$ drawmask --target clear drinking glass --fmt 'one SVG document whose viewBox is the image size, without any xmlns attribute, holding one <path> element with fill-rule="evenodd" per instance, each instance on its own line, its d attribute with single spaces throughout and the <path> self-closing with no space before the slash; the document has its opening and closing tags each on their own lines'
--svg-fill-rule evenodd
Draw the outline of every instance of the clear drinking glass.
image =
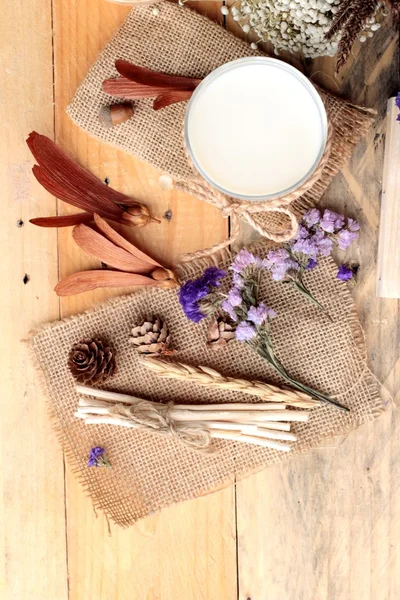
<svg viewBox="0 0 400 600">
<path fill-rule="evenodd" d="M 327 117 L 324 105 L 318 93 L 315 88 L 306 77 L 293 67 L 277 59 L 266 57 L 249 57 L 227 63 L 210 73 L 195 90 L 187 106 L 184 124 L 184 135 L 186 147 L 190 157 L 197 171 L 207 182 L 224 194 L 242 200 L 251 200 L 257 202 L 282 197 L 295 190 L 308 180 L 317 167 L 324 153 L 327 137 Z M 244 68 L 251 65 L 265 65 L 282 70 L 294 78 L 295 82 L 300 82 L 312 101 L 316 112 L 314 116 L 319 119 L 321 135 L 321 144 L 311 168 L 297 181 L 288 187 L 272 194 L 249 195 L 230 189 L 226 189 L 213 179 L 202 167 L 193 149 L 190 137 L 190 120 L 196 103 L 206 89 L 218 78 L 230 71 L 240 68 Z M 262 152 L 262 140 L 257 144 L 257 152 Z M 241 125 L 232 123 L 232 127 Z M 290 163 L 286 166 L 290 170 Z M 292 102 L 296 102 L 295 96 Z M 304 143 L 308 143 L 305 138 Z M 268 140 L 263 141 L 267 144 Z"/>
</svg>

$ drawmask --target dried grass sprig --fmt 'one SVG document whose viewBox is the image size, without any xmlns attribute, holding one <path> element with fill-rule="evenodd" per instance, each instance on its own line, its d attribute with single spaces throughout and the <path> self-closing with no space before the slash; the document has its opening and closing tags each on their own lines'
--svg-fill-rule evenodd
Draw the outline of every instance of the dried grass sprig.
<svg viewBox="0 0 400 600">
<path fill-rule="evenodd" d="M 166 378 L 184 381 L 190 381 L 200 385 L 228 391 L 234 391 L 257 396 L 265 402 L 284 403 L 288 405 L 300 408 L 313 408 L 321 405 L 318 401 L 299 391 L 299 392 L 293 390 L 280 388 L 274 385 L 256 381 L 251 381 L 237 378 L 225 377 L 215 370 L 204 366 L 195 367 L 180 363 L 166 361 L 159 358 L 146 358 L 139 360 L 141 364 L 154 372 L 158 376 Z M 251 410 L 257 410 L 264 405 L 253 404 Z M 237 410 L 241 410 L 244 406 L 238 403 Z"/>
<path fill-rule="evenodd" d="M 380 0 L 341 0 L 338 10 L 334 17 L 330 28 L 326 35 L 326 39 L 331 39 L 341 32 L 342 33 L 338 48 L 337 70 L 339 70 L 346 62 L 354 43 L 358 39 L 368 23 L 369 20 L 373 18 L 381 5 Z M 386 4 L 392 15 L 394 23 L 398 24 L 400 16 L 400 0 L 386 0 Z"/>
</svg>

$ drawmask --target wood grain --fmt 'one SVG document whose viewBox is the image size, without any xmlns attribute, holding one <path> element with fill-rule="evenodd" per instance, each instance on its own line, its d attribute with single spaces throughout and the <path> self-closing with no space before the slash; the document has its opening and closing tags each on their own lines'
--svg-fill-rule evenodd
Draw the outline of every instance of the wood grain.
<svg viewBox="0 0 400 600">
<path fill-rule="evenodd" d="M 328 441 L 324 447 L 281 467 L 275 467 L 237 484 L 239 600 L 285 598 L 299 600 L 397 600 L 400 596 L 400 580 L 398 573 L 400 546 L 397 536 L 400 522 L 399 491 L 396 462 L 398 453 L 399 415 L 391 409 L 377 421 L 364 426 L 345 437 Z M 371 368 L 393 396 L 399 397 L 399 303 L 394 300 L 379 300 L 375 295 L 379 210 L 382 179 L 386 102 L 400 88 L 398 35 L 386 26 L 363 47 L 354 49 L 354 55 L 339 78 L 334 78 L 334 60 L 325 58 L 304 65 L 309 75 L 334 91 L 354 101 L 379 110 L 376 126 L 365 141 L 360 143 L 349 163 L 335 179 L 328 190 L 322 204 L 354 217 L 362 223 L 359 246 L 337 256 L 340 261 L 346 260 L 360 264 L 358 284 L 353 290 L 358 312 L 365 330 Z"/>
<path fill-rule="evenodd" d="M 32 160 L 24 140 L 32 129 L 38 129 L 53 137 L 52 25 L 50 4 L 33 0 L 22 7 L 20 3 L 8 2 L 2 6 L 0 64 L 2 79 L 0 90 L 1 119 L 0 182 L 2 193 L 2 258 L 0 264 L 1 289 L 0 300 L 0 327 L 3 343 L 1 366 L 2 379 L 1 392 L 2 405 L 0 421 L 0 597 L 5 600 L 46 599 L 67 600 L 67 579 L 63 457 L 49 419 L 44 397 L 38 384 L 38 378 L 23 340 L 31 329 L 49 320 L 59 318 L 58 301 L 51 289 L 57 281 L 57 235 L 54 230 L 42 231 L 28 224 L 30 217 L 55 213 L 55 202 L 33 179 L 31 172 Z"/>
<path fill-rule="evenodd" d="M 56 214 L 56 202 L 35 183 L 30 174 L 31 159 L 23 141 L 32 128 L 52 137 L 73 157 L 116 189 L 147 203 L 163 223 L 140 230 L 120 228 L 128 238 L 163 264 L 173 264 L 180 254 L 209 246 L 227 237 L 227 225 L 217 210 L 189 196 L 160 189 L 156 170 L 85 135 L 68 119 L 64 110 L 94 60 L 131 8 L 98 0 L 52 0 L 52 5 L 34 0 L 25 4 L 6 2 L 0 22 L 2 81 L 0 96 L 3 112 L 0 175 L 7 217 L 3 224 L 4 249 L 0 273 L 12 292 L 0 295 L 0 317 L 5 350 L 2 358 L 4 399 L 0 424 L 2 467 L 0 471 L 0 597 L 9 600 L 235 600 L 398 600 L 400 593 L 399 415 L 391 407 L 383 417 L 288 464 L 271 468 L 216 494 L 170 508 L 125 531 L 111 526 L 111 537 L 105 517 L 96 514 L 67 465 L 65 502 L 63 462 L 33 370 L 20 340 L 39 323 L 75 313 L 124 290 L 97 291 L 58 301 L 52 290 L 58 279 L 78 270 L 100 266 L 73 243 L 70 227 L 59 232 L 26 226 L 29 217 Z M 394 397 L 399 390 L 399 302 L 375 298 L 376 264 L 386 100 L 400 89 L 398 36 L 386 26 L 364 45 L 355 47 L 349 65 L 335 78 L 333 59 L 304 60 L 301 66 L 312 79 L 354 101 L 379 109 L 376 127 L 367 140 L 360 144 L 348 165 L 329 188 L 323 203 L 360 219 L 362 230 L 359 247 L 340 258 L 360 263 L 359 283 L 353 292 L 366 333 L 372 368 Z M 240 33 L 236 24 L 222 17 L 219 2 L 192 2 L 192 6 Z M 254 234 L 244 227 L 241 242 L 253 239 Z M 58 213 L 69 214 L 75 211 L 58 202 Z"/>
<path fill-rule="evenodd" d="M 383 178 L 378 255 L 377 290 L 377 295 L 382 298 L 400 298 L 400 181 L 400 124 L 397 118 L 400 112 L 395 103 L 395 96 L 388 101 Z"/>
<path fill-rule="evenodd" d="M 236 599 L 236 556 L 234 490 L 228 489 L 211 496 L 173 507 L 127 530 L 112 526 L 110 538 L 106 519 L 100 514 L 97 519 L 88 500 L 67 468 L 66 484 L 68 547 L 70 586 L 69 600 L 156 600 L 193 600 L 222 598 L 228 600 Z M 65 113 L 65 109 L 96 56 L 129 12 L 125 7 L 96 0 L 80 0 L 71 11 L 71 3 L 64 0 L 54 0 L 55 42 L 56 141 L 84 166 L 119 191 L 132 195 L 149 206 L 155 216 L 162 219 L 161 225 L 152 224 L 142 229 L 120 228 L 130 240 L 163 264 L 172 265 L 181 253 L 207 247 L 224 239 L 227 234 L 227 223 L 217 210 L 187 195 L 160 189 L 158 182 L 160 173 L 136 159 L 96 141 L 78 130 Z M 60 278 L 82 268 L 99 267 L 98 261 L 89 259 L 72 242 L 71 229 L 59 231 L 60 265 Z M 98 291 L 60 300 L 62 315 L 79 312 L 110 296 L 112 292 Z M 167 210 L 173 216 L 169 219 L 163 218 Z M 70 211 L 63 205 L 59 211 Z M 115 296 L 126 290 L 116 290 Z"/>
</svg>

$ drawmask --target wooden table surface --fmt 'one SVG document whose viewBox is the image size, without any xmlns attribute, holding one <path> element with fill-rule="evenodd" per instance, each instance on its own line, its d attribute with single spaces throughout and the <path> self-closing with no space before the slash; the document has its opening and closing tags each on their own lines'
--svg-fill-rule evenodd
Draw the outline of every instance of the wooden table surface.
<svg viewBox="0 0 400 600">
<path fill-rule="evenodd" d="M 182 252 L 203 248 L 226 238 L 228 224 L 215 209 L 189 196 L 157 187 L 158 172 L 133 158 L 93 140 L 73 125 L 64 110 L 93 61 L 128 13 L 129 8 L 99 0 L 16 0 L 3 3 L 0 24 L 1 103 L 0 177 L 3 206 L 0 313 L 2 342 L 2 407 L 0 419 L 0 598 L 7 600 L 257 600 L 394 600 L 400 599 L 400 418 L 391 405 L 381 418 L 284 465 L 273 467 L 214 495 L 171 507 L 125 531 L 112 525 L 110 537 L 104 516 L 96 515 L 65 461 L 52 429 L 45 402 L 23 341 L 31 329 L 42 323 L 78 312 L 111 295 L 102 290 L 60 300 L 52 290 L 59 278 L 93 264 L 71 241 L 71 230 L 38 229 L 28 224 L 29 218 L 59 213 L 67 209 L 39 187 L 31 174 L 32 158 L 24 142 L 31 129 L 48 135 L 101 179 L 109 178 L 111 186 L 142 199 L 160 216 L 170 209 L 173 219 L 128 234 L 157 258 L 173 263 Z M 333 61 L 325 58 L 303 65 L 313 79 L 358 103 L 378 109 L 376 128 L 357 148 L 350 162 L 332 184 L 323 202 L 361 220 L 362 234 L 358 248 L 349 256 L 360 263 L 359 283 L 353 292 L 367 337 L 373 371 L 394 398 L 399 389 L 399 302 L 375 298 L 376 261 L 386 100 L 400 89 L 398 37 L 390 27 L 384 27 L 355 53 L 338 80 L 333 79 Z M 219 2 L 198 2 L 195 8 L 222 21 Z M 229 19 L 225 25 L 237 32 L 237 25 Z"/>
</svg>

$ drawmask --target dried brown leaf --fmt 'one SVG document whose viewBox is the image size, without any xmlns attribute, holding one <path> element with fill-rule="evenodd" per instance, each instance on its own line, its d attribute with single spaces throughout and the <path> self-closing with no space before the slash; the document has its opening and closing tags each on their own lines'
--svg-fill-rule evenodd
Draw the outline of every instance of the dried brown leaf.
<svg viewBox="0 0 400 600">
<path fill-rule="evenodd" d="M 74 226 L 83 223 L 87 223 L 93 220 L 93 216 L 91 213 L 84 212 L 72 215 L 58 216 L 35 218 L 31 219 L 29 223 L 42 227 L 63 227 Z"/>
<path fill-rule="evenodd" d="M 104 237 L 99 233 L 87 226 L 82 224 L 75 227 L 73 231 L 73 237 L 78 246 L 87 253 L 104 263 L 116 269 L 133 273 L 148 273 L 152 271 L 152 266 L 126 251 Z"/>
<path fill-rule="evenodd" d="M 58 283 L 55 288 L 57 295 L 62 296 L 68 296 L 78 294 L 99 288 L 114 287 L 148 286 L 163 287 L 149 277 L 146 277 L 142 275 L 105 270 L 94 270 L 75 273 L 67 277 Z"/>
<path fill-rule="evenodd" d="M 171 105 L 177 103 L 189 100 L 193 93 L 193 91 L 177 90 L 175 91 L 162 93 L 155 98 L 153 105 L 154 110 L 159 110 Z"/>
<path fill-rule="evenodd" d="M 171 88 L 185 90 L 194 90 L 202 80 L 194 78 L 171 75 L 154 71 L 146 68 L 135 65 L 125 60 L 120 59 L 115 62 L 115 66 L 117 70 L 123 77 L 144 85 Z"/>
<path fill-rule="evenodd" d="M 98 228 L 110 241 L 131 254 L 149 267 L 149 272 L 155 267 L 163 267 L 159 263 L 137 248 L 117 232 L 103 219 L 99 215 L 95 214 L 94 216 L 94 220 Z"/>
</svg>

